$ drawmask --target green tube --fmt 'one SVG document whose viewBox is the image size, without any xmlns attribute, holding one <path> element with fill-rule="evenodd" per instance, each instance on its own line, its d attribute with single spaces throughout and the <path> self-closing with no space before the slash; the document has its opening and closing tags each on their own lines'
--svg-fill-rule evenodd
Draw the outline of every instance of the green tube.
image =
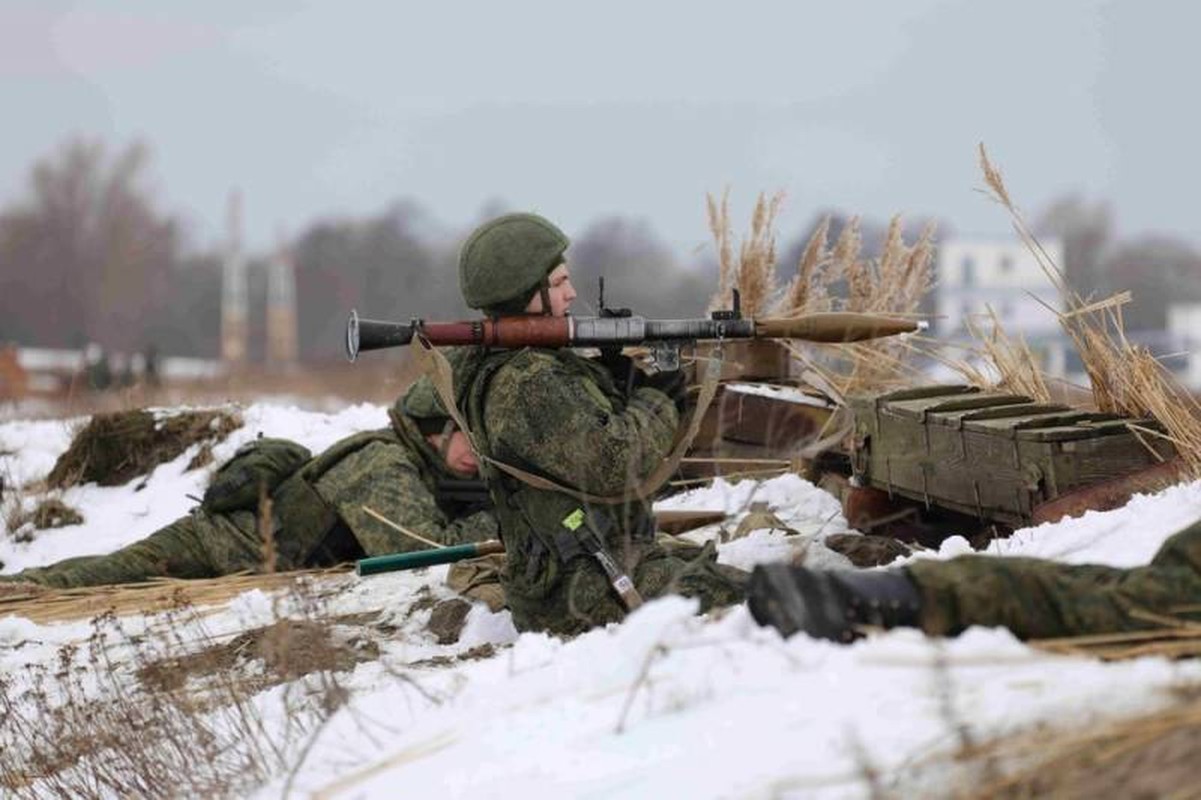
<svg viewBox="0 0 1201 800">
<path fill-rule="evenodd" d="M 365 576 L 387 572 L 421 568 L 436 565 L 450 563 L 493 553 L 504 552 L 499 542 L 483 542 L 403 553 L 398 553 L 361 559 L 356 562 L 356 575 Z"/>
</svg>

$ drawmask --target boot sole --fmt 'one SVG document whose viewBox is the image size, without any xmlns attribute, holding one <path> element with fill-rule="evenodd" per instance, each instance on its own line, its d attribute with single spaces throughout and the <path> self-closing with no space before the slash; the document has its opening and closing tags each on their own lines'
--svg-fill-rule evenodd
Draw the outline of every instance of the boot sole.
<svg viewBox="0 0 1201 800">
<path fill-rule="evenodd" d="M 800 589 L 792 568 L 782 564 L 757 565 L 752 572 L 748 587 L 748 607 L 752 616 L 759 624 L 775 628 L 786 639 L 809 626 L 805 594 Z"/>
</svg>

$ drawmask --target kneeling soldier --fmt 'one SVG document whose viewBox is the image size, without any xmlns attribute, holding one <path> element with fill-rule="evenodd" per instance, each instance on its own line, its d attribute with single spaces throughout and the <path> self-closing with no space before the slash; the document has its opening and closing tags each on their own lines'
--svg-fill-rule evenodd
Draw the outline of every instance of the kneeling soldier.
<svg viewBox="0 0 1201 800">
<path fill-rule="evenodd" d="M 675 373 L 616 380 L 608 368 L 565 349 L 531 347 L 498 351 L 474 350 L 483 359 L 465 390 L 463 409 L 479 450 L 489 460 L 481 470 L 494 499 L 507 559 L 500 581 L 516 627 L 571 634 L 621 618 L 639 599 L 673 592 L 698 598 L 703 609 L 742 601 L 746 572 L 716 564 L 711 546 L 691 560 L 671 554 L 658 544 L 649 502 L 630 493 L 670 453 L 679 423 L 680 380 Z M 466 305 L 492 315 L 542 314 L 563 317 L 576 295 L 563 257 L 569 240 L 555 225 L 533 214 L 509 214 L 484 224 L 468 238 L 460 254 L 460 285 Z M 524 471 L 528 478 L 500 469 L 498 463 Z"/>
</svg>

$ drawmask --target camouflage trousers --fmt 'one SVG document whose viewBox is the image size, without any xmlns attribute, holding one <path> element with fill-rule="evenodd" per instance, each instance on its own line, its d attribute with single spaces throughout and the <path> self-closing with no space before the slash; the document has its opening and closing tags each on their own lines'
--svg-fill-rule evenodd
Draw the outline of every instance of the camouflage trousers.
<svg viewBox="0 0 1201 800">
<path fill-rule="evenodd" d="M 142 540 L 109 554 L 71 558 L 46 567 L 30 569 L 5 578 L 10 580 L 27 581 L 59 588 L 138 582 L 157 577 L 192 578 L 210 578 L 245 570 L 259 570 L 264 562 L 263 542 L 258 533 L 256 513 L 245 510 L 213 515 L 197 509 Z M 276 563 L 279 570 L 295 569 L 303 565 Z"/>
<path fill-rule="evenodd" d="M 906 568 L 921 592 L 923 603 L 921 622 L 925 632 L 935 635 L 956 634 L 971 625 L 1007 627 L 1020 638 L 1049 638 L 1152 628 L 1161 625 L 1147 615 L 1180 617 L 1201 614 L 1201 521 L 1169 537 L 1148 565 L 1129 570 L 1095 565 L 1066 565 L 1037 559 L 982 556 L 965 556 L 946 562 L 923 561 Z"/>
<path fill-rule="evenodd" d="M 557 581 L 548 593 L 536 596 L 523 591 L 524 582 L 513 580 L 509 570 L 519 565 L 510 560 L 500 578 L 515 626 L 520 630 L 539 630 L 562 635 L 578 634 L 597 626 L 622 620 L 627 612 L 600 565 L 591 556 L 579 556 L 562 565 Z M 642 597 L 647 600 L 668 594 L 676 594 L 699 599 L 702 612 L 742 602 L 745 598 L 748 574 L 741 570 L 716 563 L 716 554 L 712 545 L 669 550 L 657 544 L 647 544 L 629 574 Z"/>
</svg>

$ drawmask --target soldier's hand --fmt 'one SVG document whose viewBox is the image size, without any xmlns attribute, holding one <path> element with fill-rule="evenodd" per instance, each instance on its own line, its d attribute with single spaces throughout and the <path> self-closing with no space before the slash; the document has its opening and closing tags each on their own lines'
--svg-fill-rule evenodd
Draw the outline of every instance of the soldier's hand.
<svg viewBox="0 0 1201 800">
<path fill-rule="evenodd" d="M 682 413 L 685 407 L 687 399 L 686 380 L 683 371 L 679 370 L 660 372 L 650 375 L 639 372 L 640 377 L 636 385 L 653 388 L 666 394 L 675 404 L 678 410 Z"/>
<path fill-rule="evenodd" d="M 601 348 L 601 354 L 598 360 L 612 375 L 615 385 L 622 391 L 628 394 L 637 384 L 638 376 L 640 372 L 632 359 L 622 354 L 621 348 Z"/>
</svg>

